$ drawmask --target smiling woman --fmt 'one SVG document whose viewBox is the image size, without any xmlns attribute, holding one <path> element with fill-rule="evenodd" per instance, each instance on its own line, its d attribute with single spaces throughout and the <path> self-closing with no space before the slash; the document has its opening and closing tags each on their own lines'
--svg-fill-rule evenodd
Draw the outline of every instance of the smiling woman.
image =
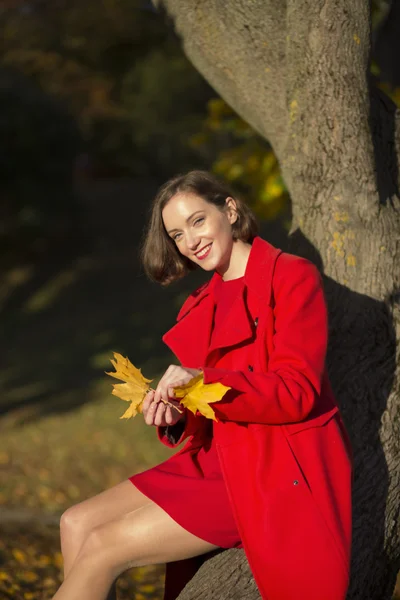
<svg viewBox="0 0 400 600">
<path fill-rule="evenodd" d="M 163 209 L 162 214 L 165 230 L 175 243 L 181 255 L 187 258 L 207 271 L 216 270 L 223 276 L 225 280 L 235 278 L 237 272 L 242 271 L 251 249 L 251 245 L 241 240 L 233 240 L 232 233 L 232 226 L 238 218 L 236 203 L 233 198 L 227 196 L 223 210 L 194 194 L 177 193 Z"/>
<path fill-rule="evenodd" d="M 244 244 L 251 244 L 258 232 L 258 227 L 255 217 L 244 201 L 225 184 L 221 182 L 210 173 L 202 171 L 192 171 L 187 174 L 178 176 L 170 180 L 161 188 L 152 205 L 150 223 L 143 248 L 142 257 L 145 270 L 149 278 L 165 286 L 173 281 L 182 277 L 199 266 L 208 271 L 213 270 L 220 257 L 221 248 L 211 239 L 218 228 L 218 239 L 224 233 L 226 243 L 234 252 Z M 226 247 L 225 262 L 229 257 L 229 249 Z M 196 246 L 203 239 L 204 243 L 201 248 Z M 205 245 L 212 245 L 209 249 L 209 257 Z"/>
<path fill-rule="evenodd" d="M 142 255 L 144 267 L 149 277 L 165 286 L 197 266 L 214 273 L 209 281 L 191 294 L 178 313 L 177 323 L 162 337 L 180 363 L 168 367 L 155 390 L 149 391 L 142 406 L 145 424 L 157 427 L 160 441 L 173 448 L 186 439 L 183 449 L 163 463 L 136 475 L 99 495 L 65 511 L 60 525 L 65 579 L 55 596 L 56 600 L 74 600 L 79 597 L 101 600 L 113 599 L 113 581 L 129 567 L 167 562 L 165 600 L 175 600 L 197 566 L 197 557 L 219 548 L 244 548 L 261 597 L 270 600 L 322 600 L 344 600 L 348 585 L 351 538 L 351 487 L 352 473 L 349 442 L 330 385 L 325 363 L 328 332 L 326 307 L 320 274 L 309 261 L 283 252 L 258 237 L 255 218 L 244 202 L 209 173 L 194 171 L 167 181 L 154 200 Z M 229 389 L 220 401 L 213 403 L 216 422 L 181 408 L 174 396 L 174 388 L 188 383 L 202 372 L 204 384 L 220 382 Z"/>
</svg>

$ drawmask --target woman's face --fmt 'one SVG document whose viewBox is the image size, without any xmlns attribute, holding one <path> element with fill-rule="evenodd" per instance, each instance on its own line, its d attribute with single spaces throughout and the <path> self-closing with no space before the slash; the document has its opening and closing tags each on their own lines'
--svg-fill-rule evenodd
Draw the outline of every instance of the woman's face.
<svg viewBox="0 0 400 600">
<path fill-rule="evenodd" d="M 221 211 L 218 207 L 191 193 L 179 193 L 172 197 L 162 211 L 163 222 L 168 235 L 173 239 L 180 253 L 207 271 L 216 270 L 223 273 L 228 267 L 233 245 L 232 225 L 237 219 L 237 214 L 234 199 L 227 198 L 225 211 Z"/>
</svg>

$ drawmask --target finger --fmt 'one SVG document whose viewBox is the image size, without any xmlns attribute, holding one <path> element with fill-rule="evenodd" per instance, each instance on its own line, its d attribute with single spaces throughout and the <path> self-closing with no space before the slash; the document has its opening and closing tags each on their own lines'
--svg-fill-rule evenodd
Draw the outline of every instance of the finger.
<svg viewBox="0 0 400 600">
<path fill-rule="evenodd" d="M 172 425 L 174 420 L 173 413 L 172 415 L 172 410 L 170 406 L 167 406 L 165 412 L 165 417 L 164 415 L 165 420 L 168 425 Z"/>
<path fill-rule="evenodd" d="M 170 380 L 170 374 L 167 369 L 162 378 L 160 380 L 156 388 L 154 400 L 158 402 L 160 402 L 161 398 L 166 394 L 163 391 L 166 385 L 167 387 Z"/>
<path fill-rule="evenodd" d="M 160 400 L 162 400 L 165 402 L 167 402 L 169 398 L 168 391 L 168 390 L 170 386 L 170 381 L 167 380 L 167 381 L 161 383 L 160 387 L 159 385 L 159 390 Z"/>
<path fill-rule="evenodd" d="M 151 396 L 146 395 L 143 401 L 142 408 L 141 412 L 142 412 L 144 418 L 145 418 L 147 414 L 152 401 L 154 397 L 154 391 Z"/>
<path fill-rule="evenodd" d="M 157 426 L 161 426 L 165 425 L 165 412 L 167 407 L 166 406 L 163 402 L 160 402 L 154 416 L 154 424 Z"/>
<path fill-rule="evenodd" d="M 163 384 L 161 379 L 157 386 L 155 390 L 154 398 L 153 400 L 158 403 L 161 399 L 161 388 Z"/>
<path fill-rule="evenodd" d="M 145 416 L 145 421 L 147 425 L 154 425 L 154 418 L 157 411 L 158 405 L 158 403 L 153 401 L 150 405 L 148 409 L 147 413 Z"/>
<path fill-rule="evenodd" d="M 154 390 L 150 390 L 145 396 L 144 401 L 143 399 L 142 410 L 143 414 L 147 414 L 146 413 L 150 405 L 154 398 Z"/>
<path fill-rule="evenodd" d="M 192 378 L 191 374 L 187 373 L 184 369 L 175 365 L 170 365 L 160 380 L 156 389 L 155 396 L 155 400 L 159 402 L 162 398 L 166 402 L 170 397 L 174 397 L 172 390 L 174 386 L 183 385 L 187 383 Z"/>
</svg>

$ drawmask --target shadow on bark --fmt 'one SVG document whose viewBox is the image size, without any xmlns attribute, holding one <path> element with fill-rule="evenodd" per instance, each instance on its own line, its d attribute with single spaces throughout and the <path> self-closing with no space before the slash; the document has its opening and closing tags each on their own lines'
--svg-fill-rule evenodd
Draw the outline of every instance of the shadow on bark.
<svg viewBox="0 0 400 600">
<path fill-rule="evenodd" d="M 395 328 L 392 317 L 385 303 L 354 292 L 323 274 L 329 317 L 329 342 L 327 362 L 330 379 L 351 439 L 354 456 L 352 569 L 348 599 L 367 598 L 381 600 L 391 597 L 395 584 L 397 570 L 385 550 L 385 516 L 389 485 L 388 469 L 380 433 L 382 416 L 387 407 L 395 376 L 396 364 L 396 341 Z M 291 237 L 289 251 L 309 259 L 323 272 L 322 261 L 318 252 L 298 229 Z M 384 429 L 383 436 L 390 435 L 390 430 Z"/>
</svg>

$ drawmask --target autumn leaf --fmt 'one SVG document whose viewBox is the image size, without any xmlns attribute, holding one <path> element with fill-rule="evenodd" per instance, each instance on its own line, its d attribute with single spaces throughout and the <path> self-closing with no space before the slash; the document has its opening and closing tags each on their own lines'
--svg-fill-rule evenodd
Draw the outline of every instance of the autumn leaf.
<svg viewBox="0 0 400 600">
<path fill-rule="evenodd" d="M 125 401 L 130 402 L 130 406 L 120 418 L 125 419 L 131 418 L 142 412 L 142 404 L 146 394 L 151 389 L 148 384 L 153 381 L 142 376 L 141 369 L 136 368 L 128 359 L 117 353 L 113 353 L 116 360 L 110 360 L 115 369 L 115 372 L 105 372 L 107 374 L 126 383 L 113 385 L 113 389 L 112 394 Z M 171 403 L 166 400 L 161 399 L 165 404 L 175 408 L 179 412 L 183 412 Z"/>
<path fill-rule="evenodd" d="M 202 373 L 184 385 L 175 387 L 174 392 L 175 398 L 180 400 L 181 405 L 188 409 L 194 414 L 198 412 L 207 418 L 212 419 L 216 421 L 215 413 L 210 404 L 217 402 L 221 399 L 230 388 L 220 383 L 205 384 Z"/>
<path fill-rule="evenodd" d="M 130 402 L 130 406 L 120 418 L 127 419 L 136 416 L 136 414 L 141 412 L 142 404 L 145 396 L 149 388 L 149 384 L 152 380 L 146 378 L 142 375 L 141 370 L 137 368 L 130 362 L 128 358 L 124 358 L 121 354 L 113 353 L 115 360 L 110 360 L 115 369 L 115 372 L 105 372 L 107 374 L 126 383 L 113 385 L 113 389 L 112 394 L 125 401 Z"/>
</svg>

